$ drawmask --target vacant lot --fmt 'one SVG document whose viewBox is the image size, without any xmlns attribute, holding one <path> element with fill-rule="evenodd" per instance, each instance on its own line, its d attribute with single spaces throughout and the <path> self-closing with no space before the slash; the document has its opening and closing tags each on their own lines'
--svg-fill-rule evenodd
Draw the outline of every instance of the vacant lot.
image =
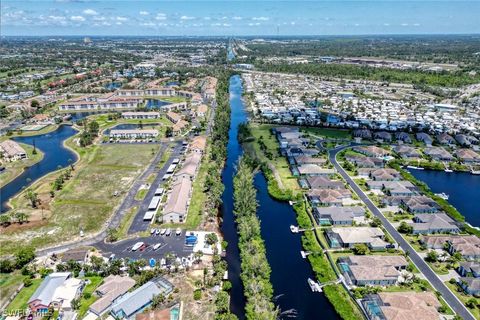
<svg viewBox="0 0 480 320">
<path fill-rule="evenodd" d="M 82 158 L 73 172 L 73 177 L 66 182 L 62 190 L 57 191 L 54 198 L 50 198 L 51 183 L 58 176 L 59 171 L 45 177 L 36 183 L 32 187 L 38 194 L 41 203 L 37 209 L 33 210 L 22 192 L 12 202 L 15 209 L 31 214 L 32 222 L 19 227 L 3 229 L 0 236 L 0 245 L 4 254 L 11 252 L 18 247 L 18 243 L 35 245 L 37 247 L 45 246 L 67 240 L 73 240 L 78 237 L 81 229 L 86 233 L 99 231 L 124 197 L 134 181 L 146 167 L 153 157 L 151 149 L 159 146 L 115 144 L 111 145 L 93 146 L 80 150 L 76 148 Z"/>
</svg>

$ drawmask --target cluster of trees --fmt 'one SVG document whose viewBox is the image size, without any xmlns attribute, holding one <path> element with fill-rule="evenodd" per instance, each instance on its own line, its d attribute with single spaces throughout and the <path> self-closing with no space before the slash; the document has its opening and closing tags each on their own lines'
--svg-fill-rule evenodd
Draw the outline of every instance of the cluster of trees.
<svg viewBox="0 0 480 320">
<path fill-rule="evenodd" d="M 83 147 L 87 146 L 92 144 L 94 139 L 98 136 L 99 129 L 99 125 L 97 121 L 92 121 L 88 123 L 87 119 L 83 119 L 83 130 L 80 136 L 80 145 Z"/>
<path fill-rule="evenodd" d="M 289 64 L 285 63 L 277 64 L 270 63 L 256 65 L 257 68 L 263 71 L 289 73 L 308 74 L 316 76 L 336 78 L 359 79 L 365 79 L 377 81 L 405 83 L 409 83 L 421 86 L 458 87 L 480 82 L 480 76 L 472 76 L 465 72 L 460 71 L 452 72 L 432 72 L 413 70 L 402 70 L 386 68 L 379 68 L 345 64 L 325 64 L 319 63 L 297 64 Z"/>
<path fill-rule="evenodd" d="M 16 251 L 13 257 L 13 259 L 9 258 L 4 259 L 0 261 L 0 273 L 10 273 L 16 270 L 24 269 L 29 263 L 35 259 L 35 252 L 34 248 L 29 246 L 30 247 L 23 247 Z M 22 274 L 27 272 L 22 270 Z"/>
<path fill-rule="evenodd" d="M 23 224 L 24 222 L 28 222 L 30 215 L 27 213 L 19 211 L 16 211 L 12 213 L 5 213 L 0 215 L 0 225 L 4 227 L 8 227 L 11 223 L 15 222 L 19 224 Z"/>
<path fill-rule="evenodd" d="M 50 193 L 51 197 L 53 198 L 55 194 L 55 191 L 58 191 L 62 189 L 65 182 L 66 181 L 70 179 L 72 175 L 72 168 L 68 168 L 66 169 L 65 169 L 63 173 L 62 173 L 52 182 L 51 187 L 52 187 Z"/>
<path fill-rule="evenodd" d="M 241 158 L 238 164 L 237 173 L 234 179 L 234 213 L 236 217 L 237 227 L 239 235 L 239 247 L 241 259 L 241 278 L 244 285 L 244 294 L 246 298 L 246 319 L 265 319 L 276 320 L 279 314 L 279 311 L 272 302 L 273 290 L 270 280 L 270 274 L 271 270 L 266 257 L 266 251 L 264 243 L 261 237 L 260 226 L 260 222 L 256 214 L 257 210 L 256 190 L 253 184 L 254 173 L 251 166 L 247 158 Z"/>
</svg>

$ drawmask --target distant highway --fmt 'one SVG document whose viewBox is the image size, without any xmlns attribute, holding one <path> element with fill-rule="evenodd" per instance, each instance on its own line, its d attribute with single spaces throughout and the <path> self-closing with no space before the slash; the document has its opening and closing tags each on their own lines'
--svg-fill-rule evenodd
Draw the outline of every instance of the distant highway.
<svg viewBox="0 0 480 320">
<path fill-rule="evenodd" d="M 329 151 L 329 159 L 335 168 L 366 205 L 371 212 L 382 221 L 382 223 L 385 228 L 404 251 L 409 253 L 409 257 L 435 289 L 440 292 L 443 298 L 455 312 L 465 320 L 476 320 L 470 312 L 464 305 L 449 289 L 414 249 L 401 235 L 390 222 L 373 203 L 364 192 L 353 180 L 339 164 L 337 161 L 336 157 L 339 152 L 351 146 L 342 146 Z"/>
</svg>

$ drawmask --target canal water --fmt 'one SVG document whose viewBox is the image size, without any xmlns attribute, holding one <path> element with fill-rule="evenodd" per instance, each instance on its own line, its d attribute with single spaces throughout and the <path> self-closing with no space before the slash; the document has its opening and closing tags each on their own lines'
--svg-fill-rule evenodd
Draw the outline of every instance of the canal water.
<svg viewBox="0 0 480 320">
<path fill-rule="evenodd" d="M 44 153 L 43 159 L 39 162 L 30 167 L 25 169 L 22 174 L 0 189 L 1 199 L 1 213 L 8 210 L 7 202 L 12 197 L 39 178 L 51 172 L 56 170 L 60 167 L 66 167 L 77 160 L 76 154 L 63 146 L 63 142 L 77 132 L 72 126 L 66 125 L 60 125 L 55 131 L 45 134 L 27 137 L 15 137 L 11 140 L 31 145 L 35 144 L 36 148 Z"/>
<path fill-rule="evenodd" d="M 429 170 L 414 170 L 408 170 L 414 177 L 421 181 L 425 182 L 434 193 L 446 193 L 449 197 L 448 202 L 452 205 L 465 217 L 467 222 L 476 227 L 480 227 L 480 208 L 478 199 L 480 199 L 480 176 L 462 172 L 458 172 L 448 173 L 443 171 Z"/>
<path fill-rule="evenodd" d="M 148 109 L 158 109 L 162 107 L 163 106 L 171 104 L 170 102 L 165 101 L 157 99 L 147 99 L 146 102 L 145 107 Z"/>
<path fill-rule="evenodd" d="M 257 213 L 261 221 L 261 233 L 266 245 L 267 259 L 271 267 L 271 281 L 273 286 L 276 304 L 282 312 L 282 319 L 293 317 L 300 319 L 335 319 L 339 318 L 331 305 L 322 293 L 312 293 L 307 282 L 307 278 L 315 278 L 308 260 L 302 259 L 300 252 L 302 248 L 300 235 L 290 233 L 289 225 L 296 225 L 296 215 L 293 209 L 288 203 L 276 201 L 268 195 L 266 178 L 260 173 L 255 176 L 255 184 L 259 206 Z M 245 302 L 243 294 L 243 287 L 239 276 L 241 271 L 238 247 L 238 238 L 233 213 L 233 178 L 235 171 L 235 165 L 242 152 L 241 147 L 237 140 L 238 125 L 247 120 L 247 118 L 242 99 L 242 83 L 239 76 L 233 76 L 230 80 L 231 127 L 229 133 L 227 162 L 222 177 L 225 188 L 222 198 L 223 202 L 222 208 L 223 218 L 222 231 L 228 244 L 226 259 L 228 263 L 229 279 L 232 283 L 231 300 L 231 309 L 240 319 L 244 319 L 244 312 Z"/>
</svg>

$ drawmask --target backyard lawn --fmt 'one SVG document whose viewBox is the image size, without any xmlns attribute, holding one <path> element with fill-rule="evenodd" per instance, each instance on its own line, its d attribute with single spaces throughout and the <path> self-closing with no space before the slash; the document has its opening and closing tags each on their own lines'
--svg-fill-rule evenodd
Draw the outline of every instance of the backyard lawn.
<svg viewBox="0 0 480 320">
<path fill-rule="evenodd" d="M 79 319 L 82 319 L 85 314 L 87 313 L 88 309 L 97 299 L 97 297 L 93 294 L 96 288 L 102 283 L 103 279 L 102 277 L 98 276 L 93 276 L 84 278 L 90 280 L 90 283 L 86 285 L 83 291 L 81 300 L 80 301 L 80 306 L 78 312 Z M 89 299 L 85 299 L 85 294 L 90 295 Z"/>
<path fill-rule="evenodd" d="M 25 168 L 29 167 L 42 160 L 43 154 L 38 148 L 36 154 L 33 154 L 33 146 L 23 143 L 19 143 L 24 149 L 27 153 L 28 159 L 10 162 L 3 162 L 5 169 L 0 176 L 0 187 L 2 187 L 14 179 L 22 173 Z"/>
<path fill-rule="evenodd" d="M 32 283 L 29 287 L 25 287 L 19 292 L 11 303 L 7 306 L 7 310 L 22 310 L 27 308 L 27 304 L 29 299 L 40 285 L 43 280 L 44 279 L 34 279 L 33 278 Z"/>
<path fill-rule="evenodd" d="M 8 273 L 0 273 L 0 304 L 4 304 L 3 303 L 4 300 L 8 299 L 22 283 L 25 276 L 21 275 L 20 271 L 14 271 L 16 272 Z"/>
<path fill-rule="evenodd" d="M 310 133 L 316 136 L 319 136 L 327 138 L 342 139 L 351 139 L 351 134 L 349 130 L 339 129 L 325 128 L 305 127 L 300 129 L 300 131 L 306 133 Z"/>
</svg>

